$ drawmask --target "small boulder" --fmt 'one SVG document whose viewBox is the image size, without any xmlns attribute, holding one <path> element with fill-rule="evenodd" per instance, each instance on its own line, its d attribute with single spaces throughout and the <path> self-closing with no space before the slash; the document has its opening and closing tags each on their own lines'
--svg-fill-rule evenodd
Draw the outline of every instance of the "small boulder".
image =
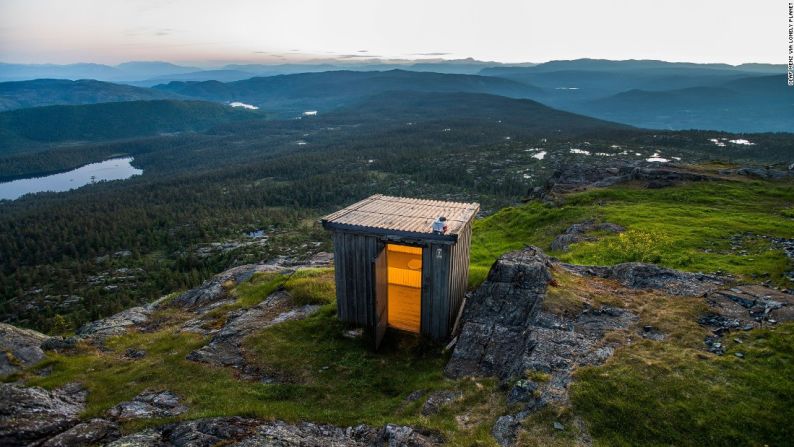
<svg viewBox="0 0 794 447">
<path fill-rule="evenodd" d="M 462 398 L 462 393 L 458 391 L 444 390 L 442 391 L 438 391 L 430 394 L 422 409 L 422 415 L 427 416 L 437 414 L 443 408 Z"/>
<path fill-rule="evenodd" d="M 147 353 L 146 352 L 145 350 L 132 348 L 128 348 L 125 353 L 124 357 L 131 360 L 136 360 L 145 357 Z"/>
<path fill-rule="evenodd" d="M 147 418 L 175 416 L 187 411 L 187 407 L 181 404 L 178 397 L 173 393 L 169 391 L 160 391 L 146 390 L 137 396 L 132 401 L 123 402 L 108 410 L 108 415 L 113 418 L 119 420 L 125 420 Z"/>
<path fill-rule="evenodd" d="M 499 445 L 503 447 L 511 446 L 515 443 L 517 431 L 520 425 L 520 421 L 514 415 L 505 415 L 498 418 L 492 429 L 491 433 Z"/>
<path fill-rule="evenodd" d="M 44 358 L 44 353 L 41 347 L 42 343 L 46 342 L 50 337 L 34 330 L 18 328 L 12 325 L 0 323 L 0 378 L 14 373 L 25 367 L 31 366 Z"/>
<path fill-rule="evenodd" d="M 120 436 L 120 430 L 118 424 L 102 419 L 92 419 L 86 422 L 80 423 L 42 443 L 40 447 L 69 447 L 99 445 L 103 445 L 116 439 Z"/>
</svg>

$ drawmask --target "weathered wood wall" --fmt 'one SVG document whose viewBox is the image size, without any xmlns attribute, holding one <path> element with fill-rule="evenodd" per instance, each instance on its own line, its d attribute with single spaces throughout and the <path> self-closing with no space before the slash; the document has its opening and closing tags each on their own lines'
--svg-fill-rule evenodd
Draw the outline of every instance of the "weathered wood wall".
<svg viewBox="0 0 794 447">
<path fill-rule="evenodd" d="M 376 325 L 374 260 L 387 241 L 420 243 L 423 247 L 422 264 L 421 320 L 420 333 L 436 340 L 442 340 L 448 337 L 463 301 L 467 286 L 471 237 L 472 230 L 470 222 L 459 234 L 457 243 L 453 244 L 444 241 L 416 240 L 406 241 L 396 237 L 341 231 L 334 231 L 335 272 L 338 316 L 340 320 L 372 328 Z"/>
<path fill-rule="evenodd" d="M 343 321 L 370 327 L 375 327 L 374 282 L 373 261 L 384 245 L 377 237 L 347 232 L 334 232 L 335 274 L 338 318 Z"/>
<path fill-rule="evenodd" d="M 467 289 L 470 258 L 470 250 L 472 231 L 471 221 L 461 232 L 458 237 L 458 241 L 455 245 L 451 247 L 450 260 L 450 274 L 448 278 L 449 284 L 449 295 L 448 299 L 449 303 L 447 316 L 449 325 L 445 335 L 446 337 L 452 329 L 463 301 Z"/>
</svg>

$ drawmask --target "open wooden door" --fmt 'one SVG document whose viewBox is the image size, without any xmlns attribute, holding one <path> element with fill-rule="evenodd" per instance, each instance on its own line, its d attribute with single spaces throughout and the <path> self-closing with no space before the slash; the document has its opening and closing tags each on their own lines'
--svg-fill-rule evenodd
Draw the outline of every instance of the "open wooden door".
<svg viewBox="0 0 794 447">
<path fill-rule="evenodd" d="M 373 261 L 373 268 L 375 279 L 375 314 L 376 318 L 375 325 L 375 349 L 378 349 L 385 334 L 388 324 L 388 292 L 389 288 L 388 281 L 388 272 L 387 251 L 385 246 Z"/>
</svg>

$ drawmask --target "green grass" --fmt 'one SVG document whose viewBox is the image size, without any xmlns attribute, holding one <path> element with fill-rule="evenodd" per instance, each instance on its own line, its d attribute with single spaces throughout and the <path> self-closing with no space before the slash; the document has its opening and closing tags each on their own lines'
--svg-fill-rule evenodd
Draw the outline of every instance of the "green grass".
<svg viewBox="0 0 794 447">
<path fill-rule="evenodd" d="M 741 344 L 728 341 L 728 352 L 722 357 L 706 354 L 702 350 L 684 349 L 671 343 L 643 341 L 637 345 L 623 347 L 603 366 L 578 369 L 571 390 L 574 410 L 588 421 L 589 429 L 600 446 L 622 446 L 645 445 L 651 446 L 762 445 L 791 445 L 791 421 L 794 415 L 794 324 L 788 323 L 773 329 L 755 331 L 739 336 L 746 340 Z M 743 352 L 745 359 L 734 357 L 734 352 Z"/>
<path fill-rule="evenodd" d="M 473 405 L 481 405 L 488 401 L 487 394 L 497 393 L 493 381 L 480 381 L 481 388 L 470 380 L 451 380 L 443 378 L 442 371 L 447 359 L 441 354 L 439 346 L 425 342 L 412 335 L 392 333 L 377 353 L 371 350 L 366 339 L 353 339 L 343 336 L 348 326 L 336 319 L 334 305 L 329 305 L 308 319 L 288 322 L 273 327 L 246 341 L 245 347 L 251 358 L 260 368 L 292 384 L 286 386 L 297 413 L 306 419 L 332 422 L 343 425 L 365 422 L 376 425 L 391 423 L 417 424 L 451 434 L 458 432 L 451 416 Z M 414 390 L 456 389 L 464 392 L 464 401 L 438 415 L 426 418 L 418 415 L 423 399 L 411 405 L 406 405 L 404 398 Z M 487 412 L 477 416 L 490 424 L 496 415 Z"/>
<path fill-rule="evenodd" d="M 240 284 L 234 288 L 233 292 L 237 298 L 236 304 L 246 308 L 256 305 L 269 295 L 285 284 L 286 276 L 273 272 L 261 272 L 255 274 L 247 281 Z"/>
<path fill-rule="evenodd" d="M 349 327 L 335 318 L 333 269 L 325 268 L 301 269 L 291 274 L 261 273 L 229 290 L 237 302 L 212 311 L 206 323 L 219 328 L 231 309 L 252 307 L 281 287 L 290 292 L 296 304 L 321 304 L 321 310 L 304 320 L 290 321 L 261 330 L 247 338 L 243 345 L 248 361 L 279 380 L 277 384 L 240 381 L 231 370 L 188 361 L 184 357 L 208 341 L 206 337 L 176 330 L 190 315 L 178 309 L 159 310 L 156 319 L 164 322 L 157 332 L 129 334 L 108 339 L 106 351 L 83 345 L 72 355 L 52 353 L 37 368 L 52 366 L 52 373 L 45 378 L 26 371 L 20 377 L 29 384 L 53 388 L 74 380 L 84 383 L 90 391 L 85 417 L 94 417 L 147 388 L 168 389 L 183 397 L 190 410 L 178 419 L 236 415 L 292 421 L 306 420 L 340 425 L 397 423 L 421 426 L 441 432 L 452 445 L 493 445 L 490 429 L 498 416 L 508 413 L 504 395 L 494 380 L 449 380 L 441 374 L 447 359 L 440 347 L 405 334 L 393 334 L 377 354 L 370 349 L 369 339 L 345 337 Z M 605 365 L 578 369 L 571 391 L 573 408 L 551 407 L 530 417 L 520 438 L 527 445 L 574 445 L 580 429 L 572 426 L 574 418 L 583 417 L 597 445 L 782 445 L 788 442 L 786 427 L 794 415 L 794 324 L 782 325 L 776 329 L 742 333 L 744 344 L 729 343 L 729 354 L 719 358 L 703 351 L 703 338 L 707 331 L 695 322 L 704 305 L 701 298 L 671 297 L 651 292 L 613 294 L 609 284 L 589 280 L 554 269 L 556 286 L 550 288 L 545 308 L 556 312 L 577 314 L 584 305 L 613 305 L 627 308 L 639 316 L 639 325 L 650 324 L 669 335 L 664 342 L 641 340 L 624 345 Z M 551 253 L 568 262 L 602 264 L 639 260 L 687 270 L 724 271 L 743 277 L 766 274 L 778 283 L 789 265 L 780 250 L 770 250 L 769 241 L 759 236 L 794 237 L 792 183 L 736 182 L 695 183 L 656 191 L 624 186 L 569 195 L 561 206 L 532 203 L 502 210 L 475 223 L 471 265 L 471 285 L 480 284 L 498 255 L 532 244 L 547 250 L 555 236 L 574 223 L 592 219 L 620 224 L 628 229 L 623 235 L 596 234 L 598 241 L 574 244 L 568 253 Z M 465 397 L 432 417 L 421 416 L 422 399 L 407 404 L 404 397 L 416 390 L 443 390 L 460 390 Z M 749 232 L 755 235 L 741 239 L 745 257 L 729 251 L 728 238 Z M 127 348 L 146 349 L 148 355 L 134 362 L 123 357 Z M 126 422 L 125 431 L 158 424 L 169 420 Z M 615 332 L 606 337 L 624 344 L 635 332 Z M 557 432 L 550 424 L 559 419 L 567 428 Z M 530 377 L 538 382 L 549 379 L 538 372 Z M 747 356 L 742 360 L 731 355 L 740 349 Z"/>
<path fill-rule="evenodd" d="M 723 181 L 694 183 L 671 188 L 649 190 L 627 185 L 589 191 L 567 196 L 563 205 L 556 207 L 535 202 L 502 210 L 475 223 L 472 248 L 471 287 L 483 281 L 492 262 L 502 253 L 534 244 L 549 252 L 552 239 L 571 224 L 588 219 L 616 223 L 629 229 L 625 235 L 601 235 L 597 241 L 573 244 L 567 253 L 551 253 L 566 262 L 605 265 L 634 261 L 653 262 L 676 269 L 710 272 L 723 271 L 746 278 L 768 278 L 779 284 L 786 285 L 782 274 L 790 265 L 783 252 L 762 238 L 748 238 L 744 243 L 748 254 L 744 256 L 731 251 L 728 241 L 731 236 L 747 233 L 788 238 L 794 237 L 794 223 L 790 214 L 794 201 L 794 185 L 790 182 Z"/>
<path fill-rule="evenodd" d="M 209 321 L 220 324 L 225 320 L 225 313 L 236 308 L 253 306 L 282 286 L 295 296 L 296 304 L 332 302 L 307 319 L 285 322 L 252 335 L 243 343 L 248 361 L 281 380 L 275 384 L 241 381 L 230 368 L 215 367 L 186 360 L 187 354 L 207 343 L 208 339 L 197 334 L 178 332 L 179 324 L 192 316 L 177 309 L 160 310 L 156 318 L 165 322 L 162 330 L 146 333 L 135 332 L 108 339 L 103 351 L 88 345 L 80 346 L 77 353 L 67 354 L 49 353 L 46 360 L 21 376 L 29 385 L 53 388 L 75 381 L 83 383 L 90 390 L 84 417 L 101 417 L 109 408 L 136 395 L 147 388 L 171 390 L 184 399 L 190 410 L 177 418 L 125 422 L 124 430 L 131 431 L 175 420 L 234 415 L 290 421 L 310 421 L 340 425 L 397 423 L 420 426 L 440 432 L 452 445 L 493 444 L 489 429 L 505 408 L 504 397 L 494 380 L 451 380 L 443 377 L 442 371 L 447 359 L 440 347 L 410 335 L 397 333 L 390 335 L 377 354 L 372 350 L 367 337 L 347 338 L 345 334 L 349 327 L 336 319 L 333 298 L 333 269 L 302 269 L 290 275 L 260 273 L 231 290 L 238 300 L 210 316 Z M 424 398 L 407 404 L 405 397 L 413 391 L 423 390 L 427 393 L 441 389 L 460 390 L 464 398 L 433 416 L 420 415 Z M 145 349 L 148 355 L 136 361 L 123 358 L 128 348 Z M 454 416 L 470 413 L 468 425 L 460 427 Z M 52 367 L 52 373 L 45 377 L 34 374 L 35 369 Z"/>
<path fill-rule="evenodd" d="M 296 303 L 300 305 L 311 304 L 327 304 L 335 302 L 335 293 L 334 272 L 333 268 L 306 268 L 298 270 L 289 277 L 283 285 L 289 291 Z"/>
</svg>

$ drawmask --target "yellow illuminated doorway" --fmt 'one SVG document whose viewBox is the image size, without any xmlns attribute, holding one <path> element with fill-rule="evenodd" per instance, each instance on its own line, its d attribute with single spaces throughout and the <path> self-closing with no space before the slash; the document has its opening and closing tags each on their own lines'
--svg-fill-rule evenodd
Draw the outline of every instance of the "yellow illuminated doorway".
<svg viewBox="0 0 794 447">
<path fill-rule="evenodd" d="M 420 329 L 421 304 L 422 264 L 422 248 L 395 244 L 387 244 L 388 284 L 388 326 L 398 329 L 418 333 Z"/>
</svg>

